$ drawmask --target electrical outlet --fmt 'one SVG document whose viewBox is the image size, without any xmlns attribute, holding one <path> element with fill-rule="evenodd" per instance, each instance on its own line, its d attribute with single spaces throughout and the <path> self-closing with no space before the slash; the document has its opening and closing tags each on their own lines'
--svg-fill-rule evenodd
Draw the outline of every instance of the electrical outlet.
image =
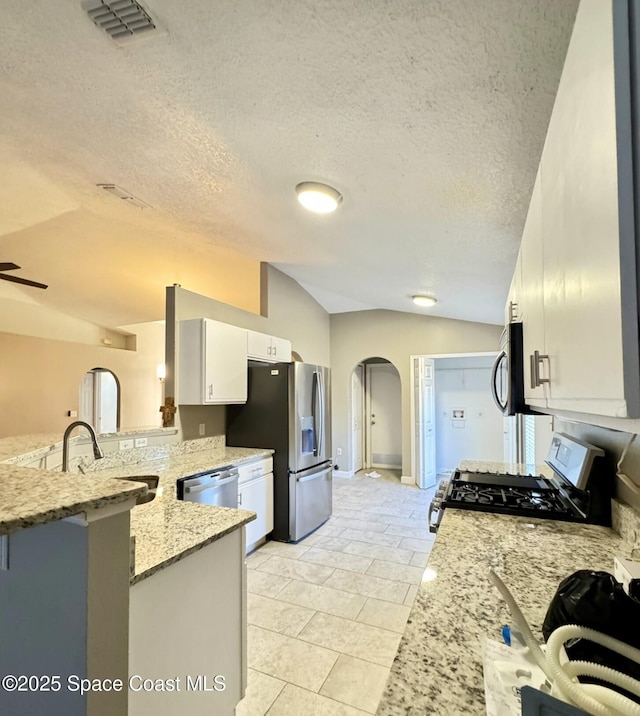
<svg viewBox="0 0 640 716">
<path fill-rule="evenodd" d="M 205 434 L 205 423 L 200 423 L 199 426 L 199 434 L 200 436 L 204 436 Z"/>
<path fill-rule="evenodd" d="M 119 441 L 119 450 L 123 450 L 132 449 L 134 446 L 134 440 L 132 439 L 125 439 L 127 440 L 123 440 Z"/>
<path fill-rule="evenodd" d="M 337 456 L 341 456 L 342 454 L 342 448 L 338 447 L 336 452 Z"/>
<path fill-rule="evenodd" d="M 148 443 L 148 439 L 146 437 L 142 437 L 140 438 L 136 438 L 135 441 L 135 447 L 138 448 L 146 447 Z"/>
<path fill-rule="evenodd" d="M 78 411 L 76 410 L 69 410 L 67 414 L 69 418 L 70 417 L 78 417 Z"/>
</svg>

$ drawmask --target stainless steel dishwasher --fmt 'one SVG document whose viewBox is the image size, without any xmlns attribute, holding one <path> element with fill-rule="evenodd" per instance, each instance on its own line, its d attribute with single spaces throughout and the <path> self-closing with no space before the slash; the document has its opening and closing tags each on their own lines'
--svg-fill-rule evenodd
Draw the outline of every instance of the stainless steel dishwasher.
<svg viewBox="0 0 640 716">
<path fill-rule="evenodd" d="M 202 504 L 235 508 L 238 508 L 238 468 L 230 466 L 181 478 L 177 480 L 177 495 L 178 499 Z"/>
</svg>

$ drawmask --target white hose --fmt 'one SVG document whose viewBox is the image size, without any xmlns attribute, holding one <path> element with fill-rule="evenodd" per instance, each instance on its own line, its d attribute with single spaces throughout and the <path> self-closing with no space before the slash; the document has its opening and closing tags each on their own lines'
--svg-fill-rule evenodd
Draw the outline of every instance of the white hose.
<svg viewBox="0 0 640 716">
<path fill-rule="evenodd" d="M 564 671 L 569 677 L 586 676 L 602 678 L 602 674 L 601 669 L 608 669 L 609 673 L 606 680 L 622 688 L 631 693 L 640 696 L 640 682 L 628 675 L 598 664 L 592 662 L 573 660 L 560 664 Z"/>
<path fill-rule="evenodd" d="M 574 625 L 566 625 L 554 630 L 547 642 L 547 661 L 555 684 L 559 689 L 571 702 L 597 716 L 608 716 L 611 712 L 609 706 L 629 716 L 640 716 L 640 705 L 615 691 L 609 691 L 606 705 L 586 693 L 579 682 L 572 680 L 560 663 L 560 652 L 565 642 L 571 639 L 583 638 L 596 643 L 640 663 L 640 651 L 614 638 L 591 629 Z M 632 693 L 640 694 L 640 683 L 625 674 L 598 664 L 591 664 L 586 675 L 621 686 Z"/>
<path fill-rule="evenodd" d="M 625 674 L 601 665 L 589 662 L 577 661 L 560 664 L 560 654 L 564 643 L 570 639 L 583 638 L 592 641 L 620 654 L 633 661 L 640 663 L 640 650 L 605 634 L 578 625 L 566 625 L 554 630 L 547 643 L 547 655 L 543 653 L 520 609 L 506 586 L 494 571 L 490 569 L 489 577 L 504 598 L 517 626 L 522 633 L 535 661 L 545 674 L 553 683 L 553 690 L 565 700 L 587 711 L 594 716 L 640 716 L 640 705 L 619 693 L 601 686 L 582 684 L 576 680 L 576 676 L 581 675 L 593 677 L 621 687 L 630 693 L 640 696 L 640 682 Z"/>
<path fill-rule="evenodd" d="M 500 577 L 490 568 L 489 575 L 491 580 L 505 600 L 517 626 L 521 632 L 529 649 L 536 663 L 549 679 L 553 679 L 544 653 L 541 649 L 539 644 L 532 632 L 529 625 L 512 595 Z"/>
</svg>

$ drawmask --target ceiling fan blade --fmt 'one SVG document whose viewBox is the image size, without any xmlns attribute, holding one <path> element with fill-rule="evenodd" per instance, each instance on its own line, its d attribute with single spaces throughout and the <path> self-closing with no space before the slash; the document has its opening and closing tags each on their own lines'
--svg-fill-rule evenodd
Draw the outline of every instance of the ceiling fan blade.
<svg viewBox="0 0 640 716">
<path fill-rule="evenodd" d="M 48 285 L 33 281 L 13 276 L 5 275 L 0 272 L 0 280 L 4 280 L 12 282 L 37 288 L 44 289 L 48 288 Z"/>
<path fill-rule="evenodd" d="M 0 271 L 5 271 L 18 269 L 21 267 L 13 263 L 0 263 Z"/>
</svg>

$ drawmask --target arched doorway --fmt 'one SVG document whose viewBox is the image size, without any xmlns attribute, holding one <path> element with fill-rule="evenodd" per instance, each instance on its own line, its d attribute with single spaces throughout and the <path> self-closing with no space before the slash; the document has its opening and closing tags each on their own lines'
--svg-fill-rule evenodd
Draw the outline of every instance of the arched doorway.
<svg viewBox="0 0 640 716">
<path fill-rule="evenodd" d="M 354 473 L 363 468 L 373 468 L 401 470 L 402 464 L 402 412 L 401 381 L 399 373 L 395 366 L 388 360 L 380 357 L 370 357 L 357 364 L 352 371 L 350 390 L 351 422 L 351 452 L 352 464 L 351 469 Z"/>
<path fill-rule="evenodd" d="M 120 427 L 120 385 L 117 376 L 107 368 L 97 367 L 87 372 L 83 377 L 80 384 L 79 409 L 79 418 L 91 424 L 98 434 L 113 433 L 118 431 Z"/>
</svg>

